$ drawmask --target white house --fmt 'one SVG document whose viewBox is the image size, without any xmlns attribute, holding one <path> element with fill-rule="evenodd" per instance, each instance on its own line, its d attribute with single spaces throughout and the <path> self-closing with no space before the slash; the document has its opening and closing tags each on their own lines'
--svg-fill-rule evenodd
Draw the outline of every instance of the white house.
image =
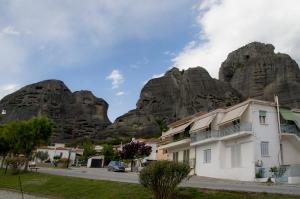
<svg viewBox="0 0 300 199">
<path fill-rule="evenodd" d="M 170 159 L 177 161 L 181 161 L 181 152 L 185 156 L 185 150 L 190 150 L 190 158 L 195 156 L 195 174 L 201 176 L 248 181 L 254 181 L 256 177 L 271 177 L 270 168 L 275 166 L 279 168 L 278 179 L 284 181 L 292 183 L 300 181 L 300 114 L 296 111 L 290 111 L 286 109 L 281 109 L 278 112 L 274 103 L 251 99 L 227 109 L 218 109 L 209 113 L 194 117 L 190 121 L 175 128 L 171 128 L 168 132 L 162 134 L 162 138 L 171 134 L 173 137 L 173 141 L 166 145 L 161 145 L 160 148 L 166 148 Z M 184 139 L 178 141 L 174 139 L 176 135 L 184 132 Z"/>
<path fill-rule="evenodd" d="M 189 132 L 193 124 L 194 117 L 198 116 L 197 115 L 193 115 L 195 116 L 188 117 L 181 120 L 173 123 L 169 125 L 169 130 L 165 132 L 162 133 L 160 145 L 158 149 L 158 150 L 163 151 L 163 154 L 167 154 L 167 159 L 179 162 L 183 162 L 189 164 L 192 169 L 191 175 L 192 174 L 194 174 L 195 160 L 195 147 L 190 145 L 191 140 Z"/>
<path fill-rule="evenodd" d="M 53 146 L 49 146 L 41 147 L 37 149 L 37 152 L 41 151 L 43 152 L 47 152 L 49 157 L 49 159 L 52 163 L 53 161 L 55 156 L 59 156 L 60 158 L 64 158 L 68 159 L 69 157 L 71 164 L 73 164 L 75 163 L 76 155 L 76 149 L 72 148 L 66 148 L 64 144 L 56 144 Z"/>
</svg>

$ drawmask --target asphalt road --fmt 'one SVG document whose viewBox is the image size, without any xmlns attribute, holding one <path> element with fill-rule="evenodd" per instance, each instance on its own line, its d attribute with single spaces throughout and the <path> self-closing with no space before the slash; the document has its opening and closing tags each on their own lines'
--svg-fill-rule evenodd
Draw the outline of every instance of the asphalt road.
<svg viewBox="0 0 300 199">
<path fill-rule="evenodd" d="M 261 183 L 249 182 L 242 182 L 238 181 L 226 180 L 213 179 L 195 176 L 193 176 L 187 181 L 181 184 L 181 186 L 221 190 L 241 191 L 244 192 L 259 192 L 276 193 L 285 194 L 300 195 L 300 185 L 293 185 L 281 184 L 269 185 Z M 38 172 L 53 174 L 58 175 L 79 177 L 91 179 L 98 179 L 116 181 L 121 182 L 138 183 L 138 173 L 126 172 L 127 173 L 109 172 L 104 168 L 99 169 L 93 168 L 82 168 L 62 169 L 40 168 Z"/>
</svg>

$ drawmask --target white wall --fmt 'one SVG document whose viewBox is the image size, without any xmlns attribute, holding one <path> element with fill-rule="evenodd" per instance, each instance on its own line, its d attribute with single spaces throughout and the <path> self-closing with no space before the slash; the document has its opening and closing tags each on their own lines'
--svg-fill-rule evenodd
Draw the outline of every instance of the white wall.
<svg viewBox="0 0 300 199">
<path fill-rule="evenodd" d="M 287 139 L 283 138 L 282 141 L 283 160 L 283 164 L 287 165 L 294 164 L 300 164 L 300 151 Z M 293 136 L 291 139 L 295 139 Z M 299 144 L 300 146 L 300 143 L 298 143 Z"/>
<path fill-rule="evenodd" d="M 69 158 L 69 151 L 67 150 L 63 150 L 47 149 L 37 149 L 37 151 L 49 152 L 48 153 L 48 155 L 51 162 L 52 162 L 55 156 L 60 156 L 60 154 L 62 154 L 62 158 Z M 71 150 L 70 159 L 71 163 L 74 164 L 76 156 L 76 152 L 72 151 Z"/>
<path fill-rule="evenodd" d="M 248 181 L 253 181 L 255 176 L 254 157 L 254 148 L 253 150 L 254 145 L 251 141 L 251 137 L 245 137 L 247 138 L 234 139 L 234 141 L 224 142 L 225 141 L 220 141 L 202 146 L 197 146 L 196 149 L 196 170 L 195 168 L 196 175 L 209 177 L 216 178 L 230 179 Z M 240 144 L 241 152 L 241 164 L 237 168 L 233 168 L 232 163 L 231 150 L 232 144 Z M 204 150 L 211 149 L 211 163 L 204 163 Z"/>
<path fill-rule="evenodd" d="M 147 157 L 143 159 L 147 160 L 157 160 L 157 144 L 155 143 L 147 143 L 146 146 L 151 146 L 152 152 L 151 150 L 151 154 Z"/>
<path fill-rule="evenodd" d="M 255 161 L 260 160 L 263 162 L 263 167 L 269 167 L 278 166 L 280 162 L 280 144 L 278 127 L 277 112 L 275 107 L 261 105 L 257 104 L 256 104 L 251 105 L 252 122 L 252 126 L 255 138 Z M 261 154 L 261 142 L 265 142 L 263 141 L 269 142 L 269 156 L 267 157 L 262 157 Z M 259 110 L 267 111 L 266 120 L 266 124 L 260 124 L 259 117 Z"/>
</svg>

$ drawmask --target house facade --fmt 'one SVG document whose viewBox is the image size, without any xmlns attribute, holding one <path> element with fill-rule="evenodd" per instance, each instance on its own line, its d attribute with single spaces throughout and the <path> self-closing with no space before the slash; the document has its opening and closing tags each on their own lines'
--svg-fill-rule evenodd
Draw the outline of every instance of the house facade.
<svg viewBox="0 0 300 199">
<path fill-rule="evenodd" d="M 48 153 L 48 155 L 50 162 L 52 162 L 54 161 L 54 157 L 58 156 L 61 158 L 69 159 L 71 164 L 74 164 L 75 162 L 76 157 L 76 153 L 78 153 L 78 149 L 70 148 L 66 148 L 64 144 L 56 144 L 53 146 L 49 146 L 41 147 L 37 149 L 37 152 L 44 152 Z M 79 152 L 82 153 L 84 151 L 79 149 Z M 38 161 L 37 159 L 36 161 Z"/>
<path fill-rule="evenodd" d="M 169 135 L 179 134 L 179 129 L 184 128 L 185 141 L 181 140 L 182 143 L 174 140 L 167 145 L 161 145 L 161 148 L 167 149 L 168 156 L 170 160 L 181 161 L 187 148 L 190 152 L 190 158 L 195 158 L 194 173 L 199 176 L 247 181 L 253 181 L 257 178 L 271 177 L 270 168 L 275 166 L 279 168 L 278 176 L 282 178 L 281 180 L 292 183 L 300 181 L 300 114 L 296 111 L 291 111 L 287 109 L 277 109 L 274 103 L 250 99 L 227 109 L 218 109 L 208 113 L 195 117 L 185 124 L 182 124 L 176 127 L 178 131 L 174 132 L 174 127 L 162 134 L 162 141 Z"/>
</svg>

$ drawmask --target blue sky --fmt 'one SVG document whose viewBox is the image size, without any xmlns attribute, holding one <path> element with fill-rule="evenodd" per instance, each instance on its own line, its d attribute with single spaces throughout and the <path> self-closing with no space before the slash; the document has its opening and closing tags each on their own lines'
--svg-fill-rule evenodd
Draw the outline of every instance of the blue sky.
<svg viewBox="0 0 300 199">
<path fill-rule="evenodd" d="M 144 83 L 151 78 L 160 75 L 173 66 L 183 69 L 200 65 L 206 68 L 213 77 L 217 78 L 218 68 L 229 52 L 252 41 L 258 41 L 275 44 L 276 51 L 288 53 L 299 63 L 300 57 L 300 29 L 299 22 L 300 18 L 299 1 L 295 0 L 287 0 L 284 5 L 278 0 L 256 0 L 248 1 L 226 0 L 165 0 L 161 1 L 151 0 L 117 0 L 113 1 L 109 0 L 30 0 L 26 1 L 8 0 L 2 0 L 0 6 L 0 69 L 1 73 L 0 86 L 0 98 L 27 84 L 47 79 L 61 79 L 72 91 L 83 90 L 90 90 L 98 97 L 105 99 L 109 104 L 109 116 L 112 121 L 119 116 L 134 108 Z"/>
</svg>

